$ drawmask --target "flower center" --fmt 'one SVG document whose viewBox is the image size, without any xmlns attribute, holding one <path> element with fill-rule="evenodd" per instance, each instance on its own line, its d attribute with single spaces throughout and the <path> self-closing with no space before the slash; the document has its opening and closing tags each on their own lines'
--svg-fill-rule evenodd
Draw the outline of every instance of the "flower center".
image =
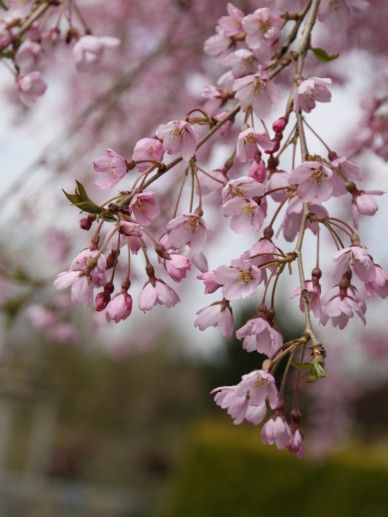
<svg viewBox="0 0 388 517">
<path fill-rule="evenodd" d="M 326 176 L 321 167 L 318 169 L 312 169 L 311 172 L 311 177 L 318 183 L 320 183 Z"/>
<path fill-rule="evenodd" d="M 260 78 L 256 78 L 253 84 L 253 91 L 254 95 L 258 95 L 261 94 L 265 86 L 265 82 L 261 79 Z"/>
<path fill-rule="evenodd" d="M 243 205 L 243 213 L 247 215 L 252 215 L 254 212 L 254 206 L 253 206 L 248 202 Z"/>
<path fill-rule="evenodd" d="M 241 270 L 239 273 L 238 278 L 241 283 L 246 284 L 252 279 L 251 274 L 249 270 Z"/>
<path fill-rule="evenodd" d="M 271 24 L 270 23 L 268 20 L 260 20 L 259 25 L 259 29 L 263 35 L 271 28 Z"/>
</svg>

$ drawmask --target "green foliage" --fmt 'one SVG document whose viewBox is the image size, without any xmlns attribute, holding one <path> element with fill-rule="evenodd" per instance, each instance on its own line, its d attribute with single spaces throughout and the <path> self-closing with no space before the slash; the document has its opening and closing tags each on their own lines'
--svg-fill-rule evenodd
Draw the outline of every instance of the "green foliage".
<svg viewBox="0 0 388 517">
<path fill-rule="evenodd" d="M 297 517 L 325 517 L 329 515 L 341 517 L 385 517 L 388 513 L 388 495 L 386 491 L 388 480 L 388 461 L 375 457 L 366 450 L 347 451 L 323 461 L 299 460 L 287 453 L 260 444 L 258 429 L 240 427 L 234 428 L 229 424 L 209 422 L 196 429 L 190 439 L 176 476 L 168 509 L 163 513 L 163 517 L 215 517 L 274 517 L 278 516 Z"/>
<path fill-rule="evenodd" d="M 103 208 L 98 205 L 88 197 L 87 193 L 84 186 L 80 182 L 76 180 L 76 189 L 74 194 L 70 194 L 63 190 L 64 194 L 70 202 L 72 204 L 77 207 L 82 211 L 98 215 L 107 221 L 112 221 L 115 219 Z"/>
<path fill-rule="evenodd" d="M 311 50 L 314 54 L 315 58 L 322 62 L 329 62 L 335 60 L 339 57 L 340 54 L 335 54 L 331 55 L 327 53 L 324 49 L 320 48 L 311 48 Z"/>
</svg>

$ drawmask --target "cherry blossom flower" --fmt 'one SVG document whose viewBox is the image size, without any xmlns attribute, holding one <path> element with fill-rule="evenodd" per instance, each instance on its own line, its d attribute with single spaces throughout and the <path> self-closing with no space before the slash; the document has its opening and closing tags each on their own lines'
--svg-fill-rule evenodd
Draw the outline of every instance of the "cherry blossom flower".
<svg viewBox="0 0 388 517">
<path fill-rule="evenodd" d="M 79 38 L 73 48 L 73 53 L 76 63 L 77 69 L 80 71 L 84 71 L 89 69 L 98 63 L 99 63 L 106 49 L 116 49 L 120 44 L 120 40 L 114 37 L 105 36 L 103 37 L 99 37 L 90 35 L 86 35 Z"/>
<path fill-rule="evenodd" d="M 167 255 L 163 262 L 167 272 L 171 278 L 177 282 L 179 282 L 186 277 L 187 273 L 191 267 L 189 259 L 185 256 L 180 254 L 174 253 L 167 253 Z"/>
<path fill-rule="evenodd" d="M 197 317 L 193 325 L 202 331 L 209 327 L 218 327 L 220 333 L 223 338 L 232 337 L 234 325 L 233 315 L 230 307 L 227 302 L 217 302 L 202 309 L 196 313 Z"/>
<path fill-rule="evenodd" d="M 281 450 L 288 448 L 292 440 L 292 434 L 289 426 L 283 416 L 276 416 L 276 417 L 269 419 L 262 428 L 261 435 L 262 442 L 265 444 L 271 445 L 275 444 L 278 449 Z"/>
<path fill-rule="evenodd" d="M 214 271 L 214 275 L 216 282 L 222 285 L 224 297 L 228 300 L 243 299 L 254 293 L 257 287 L 262 280 L 262 272 L 248 260 L 244 259 L 237 259 L 232 261 L 231 266 L 221 266 Z"/>
<path fill-rule="evenodd" d="M 377 202 L 373 196 L 379 196 L 384 194 L 386 192 L 379 190 L 372 190 L 370 191 L 359 191 L 353 194 L 352 205 L 352 213 L 353 223 L 356 228 L 358 227 L 359 214 L 370 216 L 372 216 L 377 212 L 378 208 Z"/>
<path fill-rule="evenodd" d="M 111 299 L 107 305 L 105 311 L 106 317 L 108 321 L 114 321 L 117 323 L 122 320 L 127 319 L 131 313 L 132 307 L 132 296 L 125 291 L 122 291 Z"/>
<path fill-rule="evenodd" d="M 17 81 L 21 101 L 28 107 L 32 107 L 35 103 L 38 98 L 44 94 L 47 88 L 47 85 L 39 71 L 34 71 L 18 78 Z"/>
<path fill-rule="evenodd" d="M 228 16 L 222 16 L 218 21 L 218 28 L 226 37 L 231 38 L 238 38 L 243 36 L 244 32 L 242 24 L 242 21 L 244 17 L 244 13 L 238 8 L 231 3 L 227 3 L 227 8 Z"/>
<path fill-rule="evenodd" d="M 261 154 L 259 148 L 259 146 L 266 151 L 272 149 L 273 144 L 265 132 L 260 132 L 256 131 L 251 128 L 248 128 L 239 134 L 237 142 L 236 155 L 240 161 L 244 163 L 248 161 L 255 160 L 259 160 Z"/>
<path fill-rule="evenodd" d="M 292 242 L 297 234 L 299 229 L 303 211 L 303 203 L 301 199 L 295 197 L 291 199 L 288 205 L 284 219 L 282 224 L 284 236 L 286 240 Z M 326 209 L 318 203 L 314 202 L 309 202 L 309 213 L 320 219 L 326 219 L 329 215 Z M 319 230 L 319 223 L 313 220 L 308 220 L 305 227 L 309 229 L 315 234 L 317 234 Z"/>
<path fill-rule="evenodd" d="M 204 46 L 204 52 L 210 56 L 219 56 L 225 53 L 231 44 L 231 40 L 223 34 L 219 32 L 219 33 L 211 36 L 205 41 Z"/>
<path fill-rule="evenodd" d="M 197 276 L 197 278 L 203 281 L 205 285 L 205 294 L 210 294 L 214 292 L 221 287 L 221 284 L 217 283 L 215 279 L 215 272 L 213 271 L 209 271 L 201 274 Z"/>
<path fill-rule="evenodd" d="M 178 294 L 173 289 L 160 279 L 150 279 L 144 286 L 139 296 L 138 301 L 139 308 L 144 312 L 151 310 L 157 304 L 164 305 L 169 308 L 175 306 L 180 300 Z"/>
<path fill-rule="evenodd" d="M 352 318 L 354 314 L 357 314 L 364 324 L 366 323 L 365 317 L 366 307 L 365 301 L 362 299 L 354 286 L 350 286 L 344 289 L 337 285 L 328 291 L 321 299 L 321 324 L 326 325 L 326 324 L 330 318 L 334 327 L 345 328 L 350 318 Z"/>
<path fill-rule="evenodd" d="M 240 198 L 250 199 L 263 196 L 265 192 L 264 186 L 250 177 L 245 176 L 237 178 L 228 182 L 223 189 L 222 194 L 222 204 L 224 205 L 230 200 L 236 197 L 242 197 Z"/>
<path fill-rule="evenodd" d="M 160 209 L 157 202 L 154 192 L 147 191 L 135 195 L 131 201 L 129 207 L 136 222 L 144 226 L 148 225 L 156 218 L 160 215 Z"/>
<path fill-rule="evenodd" d="M 93 285 L 90 277 L 85 275 L 80 271 L 66 271 L 59 274 L 54 282 L 54 287 L 57 289 L 64 289 L 71 288 L 71 301 L 77 305 L 88 304 L 92 302 L 93 296 Z"/>
<path fill-rule="evenodd" d="M 118 227 L 118 231 L 120 235 L 120 246 L 127 245 L 132 252 L 137 253 L 140 249 L 142 245 L 142 233 L 141 228 L 139 224 L 127 221 L 120 221 Z M 112 249 L 116 249 L 118 246 L 118 242 L 114 242 L 112 245 Z"/>
<path fill-rule="evenodd" d="M 163 144 L 159 139 L 155 138 L 142 138 L 135 144 L 134 151 L 132 156 L 132 160 L 137 162 L 141 161 L 146 163 L 137 163 L 136 166 L 139 171 L 143 172 L 148 169 L 153 162 L 161 162 L 164 153 Z"/>
<path fill-rule="evenodd" d="M 301 433 L 298 428 L 296 430 L 292 432 L 292 436 L 288 444 L 287 448 L 299 458 L 303 457 L 304 448 L 303 447 L 303 438 Z"/>
<path fill-rule="evenodd" d="M 257 50 L 263 47 L 271 47 L 273 44 L 279 37 L 283 22 L 281 18 L 273 13 L 270 8 L 263 8 L 258 9 L 252 14 L 245 16 L 242 22 L 243 27 L 246 33 L 246 42 L 249 48 L 253 50 Z"/>
<path fill-rule="evenodd" d="M 306 161 L 292 171 L 289 177 L 289 181 L 290 185 L 297 185 L 299 198 L 305 202 L 311 201 L 320 202 L 327 201 L 333 194 L 335 190 L 335 179 L 333 179 L 334 173 L 331 168 L 320 162 L 314 161 Z"/>
<path fill-rule="evenodd" d="M 208 232 L 205 223 L 199 215 L 191 213 L 173 218 L 167 225 L 168 236 L 172 246 L 178 248 L 182 248 L 185 244 L 189 244 L 193 250 L 201 251 L 207 238 Z"/>
<path fill-rule="evenodd" d="M 373 260 L 365 248 L 355 245 L 349 246 L 351 247 L 344 248 L 337 252 L 334 258 L 335 267 L 334 270 L 334 279 L 340 279 L 345 272 L 351 267 L 361 281 L 365 282 L 375 277 L 375 268 Z"/>
<path fill-rule="evenodd" d="M 93 161 L 94 170 L 101 175 L 95 182 L 98 187 L 102 189 L 107 189 L 111 188 L 123 178 L 128 171 L 128 166 L 126 160 L 122 156 L 112 149 L 107 149 L 104 155 L 100 156 Z"/>
<path fill-rule="evenodd" d="M 251 319 L 236 332 L 236 338 L 243 341 L 243 348 L 248 352 L 256 351 L 256 352 L 264 354 L 271 358 L 283 345 L 283 340 L 281 335 L 267 320 L 260 316 L 255 318 Z"/>
<path fill-rule="evenodd" d="M 259 182 L 262 183 L 266 180 L 267 172 L 264 161 L 263 160 L 259 160 L 259 162 L 253 160 L 250 166 L 249 177 L 253 178 L 254 180 Z"/>
<path fill-rule="evenodd" d="M 388 277 L 384 270 L 378 265 L 374 263 L 374 275 L 369 277 L 367 282 L 365 283 L 365 287 L 367 295 L 370 296 L 378 295 L 382 298 L 388 298 Z"/>
<path fill-rule="evenodd" d="M 242 233 L 251 230 L 257 231 L 261 229 L 266 215 L 266 211 L 267 207 L 265 199 L 260 200 L 260 202 L 252 199 L 248 199 L 237 196 L 223 204 L 222 209 L 223 215 L 227 217 L 231 216 L 231 221 L 230 225 L 233 231 L 237 233 Z"/>
<path fill-rule="evenodd" d="M 183 120 L 174 120 L 160 126 L 159 127 L 156 133 L 157 137 L 162 140 L 164 149 L 168 154 L 175 155 L 181 155 L 183 159 L 187 161 L 191 159 L 195 153 L 197 142 L 197 137 L 191 124 Z"/>
<path fill-rule="evenodd" d="M 320 318 L 321 312 L 321 288 L 318 281 L 311 280 L 305 280 L 305 287 L 306 293 L 308 297 L 309 303 L 309 307 L 312 311 L 316 318 Z M 304 312 L 304 304 L 301 287 L 299 287 L 293 291 L 291 295 L 293 297 L 299 296 L 299 306 L 301 311 Z"/>
<path fill-rule="evenodd" d="M 222 62 L 225 67 L 231 68 L 232 73 L 235 78 L 239 78 L 247 75 L 252 74 L 256 71 L 258 64 L 257 58 L 255 56 L 250 50 L 242 48 L 230 53 L 224 58 Z"/>
<path fill-rule="evenodd" d="M 331 98 L 331 93 L 328 87 L 332 82 L 330 78 L 311 77 L 311 78 L 305 80 L 300 83 L 297 88 L 294 97 L 294 112 L 304 111 L 308 113 L 312 111 L 316 106 L 316 102 L 330 102 Z"/>
<path fill-rule="evenodd" d="M 219 387 L 211 391 L 214 396 L 215 401 L 222 409 L 226 409 L 236 425 L 241 423 L 245 420 L 257 426 L 265 417 L 267 411 L 266 402 L 268 401 L 269 406 L 273 409 L 278 405 L 278 394 L 273 376 L 265 370 L 255 370 L 247 374 L 243 375 L 240 383 L 234 386 L 229 386 Z"/>
<path fill-rule="evenodd" d="M 272 104 L 276 102 L 279 98 L 278 90 L 272 82 L 268 80 L 268 73 L 261 67 L 259 67 L 258 72 L 255 74 L 236 79 L 233 84 L 233 88 L 236 92 L 235 96 L 242 104 L 244 109 L 252 108 L 255 115 L 260 118 L 266 118 L 270 113 Z"/>
</svg>

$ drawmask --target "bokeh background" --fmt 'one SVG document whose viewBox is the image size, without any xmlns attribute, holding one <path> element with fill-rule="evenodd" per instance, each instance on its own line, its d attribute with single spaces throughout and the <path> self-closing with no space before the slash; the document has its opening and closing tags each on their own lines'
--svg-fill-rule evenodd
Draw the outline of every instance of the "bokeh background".
<svg viewBox="0 0 388 517">
<path fill-rule="evenodd" d="M 369 306 L 367 328 L 354 321 L 344 333 L 321 331 L 328 353 L 328 378 L 307 388 L 304 401 L 306 457 L 303 461 L 261 445 L 258 429 L 243 425 L 237 427 L 215 406 L 209 393 L 216 386 L 233 384 L 259 364 L 258 357 L 243 352 L 238 341 L 221 341 L 217 332 L 193 330 L 194 312 L 207 304 L 194 272 L 180 292 L 183 302 L 174 313 L 159 308 L 146 316 L 135 311 L 131 320 L 107 327 L 94 319 L 89 308 L 73 309 L 52 291 L 52 279 L 88 241 L 78 230 L 78 213 L 65 202 L 61 189 L 72 191 L 74 177 L 80 178 L 94 196 L 92 160 L 110 146 L 128 156 L 136 140 L 151 133 L 159 123 L 178 117 L 199 103 L 201 88 L 219 75 L 220 69 L 201 52 L 204 39 L 212 34 L 217 18 L 225 12 L 225 0 L 99 1 L 78 2 L 89 24 L 98 35 L 115 35 L 122 40 L 121 48 L 92 74 L 79 75 L 65 44 L 47 66 L 49 91 L 31 111 L 22 107 L 16 98 L 12 79 L 3 68 L 0 77 L 2 104 L 0 126 L 1 179 L 0 184 L 0 333 L 0 517 L 17 516 L 224 516 L 327 515 L 382 517 L 388 515 L 388 496 L 385 488 L 388 478 L 388 362 L 387 303 L 383 300 Z M 334 149 L 344 150 L 361 124 L 366 102 L 386 88 L 382 71 L 387 64 L 382 37 L 387 3 L 376 1 L 373 8 L 354 20 L 342 57 L 319 72 L 334 78 L 333 102 L 315 111 L 309 120 Z M 209 214 L 214 237 L 207 253 L 211 269 L 230 260 L 254 242 L 254 235 L 235 241 L 214 214 Z M 387 233 L 388 207 L 383 197 L 376 217 L 361 224 L 360 233 L 377 262 L 387 269 Z M 297 335 L 302 325 L 297 307 L 288 294 L 296 285 L 291 278 L 282 284 L 279 324 L 286 339 Z M 369 189 L 387 189 L 387 166 L 382 157 L 368 151 L 358 157 Z M 49 332 L 37 323 L 36 311 L 44 309 L 60 316 Z M 225 154 L 224 146 L 216 146 L 206 159 L 215 166 Z M 236 4 L 247 12 L 258 7 L 256 1 L 240 1 Z M 249 303 L 239 309 L 240 322 L 255 310 Z M 281 8 L 295 9 L 299 2 L 278 2 Z M 342 205 L 335 207 L 346 221 L 351 216 Z M 326 37 L 323 43 L 329 52 L 333 43 Z M 323 262 L 331 263 L 329 250 Z"/>
</svg>

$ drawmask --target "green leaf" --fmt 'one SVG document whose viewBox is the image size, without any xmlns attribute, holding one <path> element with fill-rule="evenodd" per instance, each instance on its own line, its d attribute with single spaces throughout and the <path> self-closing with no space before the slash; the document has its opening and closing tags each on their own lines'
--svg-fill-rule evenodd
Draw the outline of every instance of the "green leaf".
<svg viewBox="0 0 388 517">
<path fill-rule="evenodd" d="M 316 58 L 317 59 L 322 62 L 329 62 L 334 60 L 338 58 L 340 54 L 339 53 L 331 55 L 328 54 L 324 49 L 320 48 L 311 48 L 311 49 L 313 53 Z"/>
<path fill-rule="evenodd" d="M 98 205 L 88 197 L 85 187 L 78 181 L 76 181 L 76 189 L 74 194 L 70 194 L 63 190 L 64 194 L 70 202 L 72 204 L 77 207 L 82 211 L 94 214 L 101 215 L 105 214 L 105 220 L 114 220 L 103 208 Z"/>
</svg>

